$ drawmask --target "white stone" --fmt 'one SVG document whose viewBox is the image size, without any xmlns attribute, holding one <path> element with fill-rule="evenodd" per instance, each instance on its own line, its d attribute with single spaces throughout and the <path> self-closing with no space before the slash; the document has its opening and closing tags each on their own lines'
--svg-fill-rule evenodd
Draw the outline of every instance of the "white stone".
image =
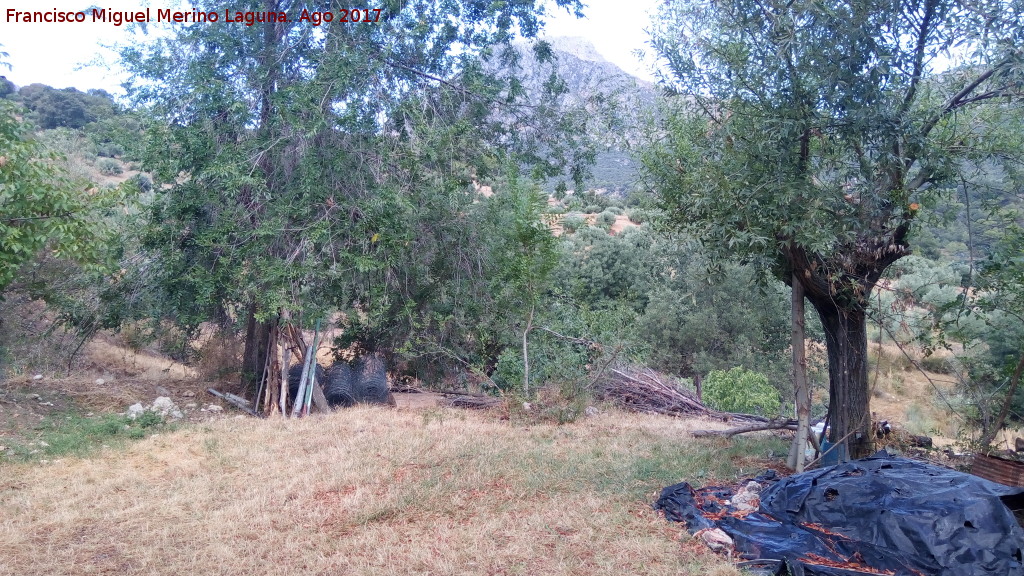
<svg viewBox="0 0 1024 576">
<path fill-rule="evenodd" d="M 758 509 L 760 503 L 759 499 L 760 485 L 756 482 L 750 480 L 747 485 L 735 494 L 732 498 L 730 502 L 738 511 L 752 511 Z"/>
<path fill-rule="evenodd" d="M 158 413 L 163 417 L 178 411 L 177 407 L 169 397 L 161 396 L 156 399 L 151 406 L 151 410 Z"/>
<path fill-rule="evenodd" d="M 43 375 L 39 374 L 37 374 L 33 376 L 33 380 L 38 381 L 43 379 Z"/>
<path fill-rule="evenodd" d="M 588 417 L 592 417 L 596 416 L 600 414 L 600 412 L 596 407 L 592 406 L 587 406 L 585 410 L 585 415 Z"/>
<path fill-rule="evenodd" d="M 106 383 L 104 379 L 102 378 L 98 378 L 95 380 L 95 384 L 98 385 L 103 385 Z"/>
<path fill-rule="evenodd" d="M 43 441 L 39 441 L 38 445 L 45 448 L 45 447 L 49 447 L 49 445 L 47 442 Z"/>
<path fill-rule="evenodd" d="M 223 408 L 218 405 L 213 404 L 209 405 L 208 410 L 212 412 L 222 412 Z"/>
<path fill-rule="evenodd" d="M 734 543 L 730 536 L 719 528 L 706 528 L 699 531 L 693 535 L 700 538 L 711 550 L 725 552 L 731 554 Z"/>
<path fill-rule="evenodd" d="M 136 403 L 129 407 L 126 414 L 129 418 L 134 419 L 141 415 L 145 410 L 145 409 L 141 403 Z"/>
</svg>

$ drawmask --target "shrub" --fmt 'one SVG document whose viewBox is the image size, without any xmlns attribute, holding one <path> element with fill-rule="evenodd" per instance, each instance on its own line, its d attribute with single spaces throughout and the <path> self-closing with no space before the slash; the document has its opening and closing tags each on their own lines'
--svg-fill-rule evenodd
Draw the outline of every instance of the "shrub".
<svg viewBox="0 0 1024 576">
<path fill-rule="evenodd" d="M 950 374 L 955 373 L 949 357 L 930 355 L 924 357 L 920 362 L 922 368 L 927 371 L 939 374 Z"/>
<path fill-rule="evenodd" d="M 767 377 L 760 373 L 747 370 L 741 367 L 736 367 L 728 371 L 715 370 L 710 372 L 704 382 L 703 389 L 703 399 L 711 407 L 721 411 L 755 414 L 771 417 L 778 415 L 781 408 L 781 401 L 779 393 L 769 382 Z"/>
<path fill-rule="evenodd" d="M 565 216 L 562 223 L 563 229 L 568 233 L 574 233 L 582 227 L 586 225 L 586 220 L 582 215 L 575 213 L 570 213 Z"/>
<path fill-rule="evenodd" d="M 612 205 L 605 209 L 605 212 L 610 212 L 616 215 L 620 215 L 624 213 L 624 209 L 620 206 Z"/>
<path fill-rule="evenodd" d="M 100 173 L 107 176 L 111 176 L 120 175 L 123 171 L 120 163 L 114 159 L 108 158 L 102 158 L 97 163 L 97 167 Z"/>
<path fill-rule="evenodd" d="M 152 181 L 149 176 L 139 173 L 128 180 L 138 187 L 139 191 L 144 193 L 152 190 Z"/>
<path fill-rule="evenodd" d="M 596 224 L 601 227 L 605 228 L 609 228 L 614 225 L 617 215 L 613 212 L 607 210 L 601 213 L 600 213 L 597 219 Z"/>
<path fill-rule="evenodd" d="M 592 205 L 587 205 L 583 210 L 584 213 L 590 214 L 594 214 L 602 212 L 602 207 L 593 203 Z"/>
<path fill-rule="evenodd" d="M 631 222 L 638 224 L 642 224 L 651 220 L 651 215 L 649 211 L 642 209 L 638 208 L 634 208 L 628 212 L 628 216 Z"/>
<path fill-rule="evenodd" d="M 503 391 L 521 391 L 525 370 L 521 351 L 514 348 L 506 348 L 499 356 L 495 370 L 491 377 L 493 382 Z"/>
<path fill-rule="evenodd" d="M 124 151 L 123 147 L 115 143 L 107 142 L 97 146 L 96 154 L 100 157 L 113 158 L 123 155 Z"/>
</svg>

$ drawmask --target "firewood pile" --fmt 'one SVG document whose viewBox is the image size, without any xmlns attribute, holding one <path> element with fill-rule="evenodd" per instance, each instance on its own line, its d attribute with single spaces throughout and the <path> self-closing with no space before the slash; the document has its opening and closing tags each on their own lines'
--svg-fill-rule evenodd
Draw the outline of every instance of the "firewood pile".
<svg viewBox="0 0 1024 576">
<path fill-rule="evenodd" d="M 639 412 L 678 416 L 704 416 L 739 422 L 763 423 L 769 420 L 761 416 L 720 412 L 705 406 L 698 398 L 696 394 L 676 384 L 672 377 L 659 373 L 651 369 L 628 365 L 624 365 L 609 369 L 606 375 L 599 384 L 598 394 L 601 399 L 612 402 L 625 409 Z"/>
</svg>

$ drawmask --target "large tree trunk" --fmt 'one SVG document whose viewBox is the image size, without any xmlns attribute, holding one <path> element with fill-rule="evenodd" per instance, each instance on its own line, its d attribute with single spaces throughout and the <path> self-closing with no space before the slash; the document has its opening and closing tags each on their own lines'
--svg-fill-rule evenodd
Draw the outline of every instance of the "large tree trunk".
<svg viewBox="0 0 1024 576">
<path fill-rule="evenodd" d="M 256 317 L 255 306 L 250 305 L 247 315 L 246 333 L 243 354 L 240 385 L 242 394 L 247 395 L 254 395 L 257 391 L 264 376 L 264 371 L 270 351 L 270 340 L 272 323 L 259 321 Z"/>
<path fill-rule="evenodd" d="M 828 437 L 831 443 L 841 445 L 840 459 L 858 458 L 870 455 L 874 448 L 869 428 L 871 423 L 869 404 L 870 399 L 867 374 L 867 355 L 866 314 L 862 309 L 841 309 L 832 298 L 813 297 L 808 293 L 808 297 L 818 314 L 825 332 L 829 365 L 830 387 L 830 399 L 829 408 L 831 432 Z"/>
</svg>

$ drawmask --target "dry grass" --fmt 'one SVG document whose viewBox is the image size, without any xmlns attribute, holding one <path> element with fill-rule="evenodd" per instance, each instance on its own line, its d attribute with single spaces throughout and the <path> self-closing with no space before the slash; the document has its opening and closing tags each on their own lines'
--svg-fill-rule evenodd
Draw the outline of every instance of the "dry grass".
<svg viewBox="0 0 1024 576">
<path fill-rule="evenodd" d="M 884 344 L 879 351 L 877 344 L 869 343 L 869 381 L 874 392 L 871 402 L 871 408 L 876 420 L 886 420 L 900 425 L 912 433 L 932 436 L 936 446 L 947 446 L 954 442 L 963 423 L 961 419 L 950 414 L 948 407 L 942 401 L 942 397 L 951 395 L 955 382 L 953 376 L 918 370 L 900 349 L 895 344 Z M 910 347 L 908 352 L 918 363 L 923 355 Z"/>
<path fill-rule="evenodd" d="M 103 450 L 92 458 L 0 466 L 0 574 L 450 574 L 454 575 L 543 574 L 738 574 L 731 566 L 685 541 L 682 529 L 659 518 L 648 505 L 662 486 L 684 479 L 699 483 L 751 474 L 762 466 L 757 455 L 785 447 L 762 439 L 695 441 L 688 431 L 711 423 L 609 412 L 573 425 L 526 427 L 481 414 L 439 409 L 423 411 L 366 407 L 299 421 L 229 418 L 141 441 L 126 450 Z"/>
</svg>

